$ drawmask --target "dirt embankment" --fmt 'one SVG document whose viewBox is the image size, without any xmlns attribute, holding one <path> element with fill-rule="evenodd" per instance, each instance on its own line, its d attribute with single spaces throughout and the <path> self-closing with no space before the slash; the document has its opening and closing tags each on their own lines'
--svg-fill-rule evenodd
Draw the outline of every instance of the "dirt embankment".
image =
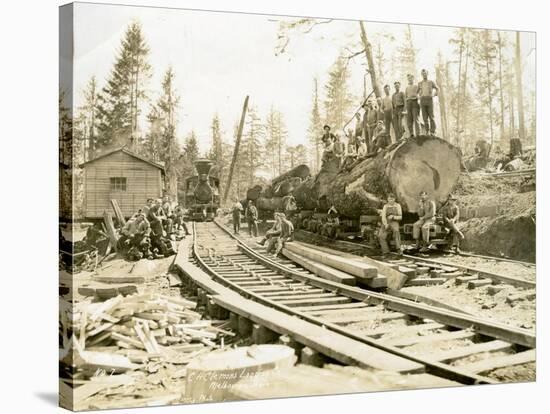
<svg viewBox="0 0 550 414">
<path fill-rule="evenodd" d="M 522 177 L 508 178 L 483 178 L 463 175 L 454 192 L 459 196 L 462 215 L 466 220 L 462 222 L 461 227 L 465 237 L 462 247 L 466 250 L 482 254 L 504 256 L 519 260 L 535 261 L 536 253 L 536 195 L 534 191 L 526 192 L 520 192 L 524 181 Z"/>
</svg>

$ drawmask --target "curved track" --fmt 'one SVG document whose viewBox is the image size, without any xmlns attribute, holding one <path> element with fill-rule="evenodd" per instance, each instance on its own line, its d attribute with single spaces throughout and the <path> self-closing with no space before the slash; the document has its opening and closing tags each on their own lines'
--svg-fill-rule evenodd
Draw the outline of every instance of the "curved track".
<svg viewBox="0 0 550 414">
<path fill-rule="evenodd" d="M 287 260 L 268 258 L 256 248 L 249 246 L 229 233 L 224 227 L 216 223 L 197 223 L 194 227 L 193 254 L 197 264 L 218 282 L 238 292 L 245 297 L 384 351 L 424 365 L 428 373 L 466 384 L 499 382 L 487 375 L 496 369 L 529 363 L 535 360 L 535 335 L 531 331 L 511 327 L 463 314 L 405 300 L 393 296 L 369 291 L 321 279 Z"/>
</svg>

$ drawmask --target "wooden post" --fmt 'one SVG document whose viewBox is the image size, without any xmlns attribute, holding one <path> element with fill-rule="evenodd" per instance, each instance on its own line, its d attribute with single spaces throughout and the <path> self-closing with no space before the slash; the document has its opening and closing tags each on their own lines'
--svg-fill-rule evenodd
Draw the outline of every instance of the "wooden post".
<svg viewBox="0 0 550 414">
<path fill-rule="evenodd" d="M 238 129 L 233 156 L 229 172 L 226 186 L 223 199 L 223 204 L 226 203 L 230 188 L 233 174 L 238 155 L 239 148 L 243 130 L 244 123 L 248 105 L 249 97 L 250 96 L 246 96 L 244 103 L 241 117 Z"/>
</svg>

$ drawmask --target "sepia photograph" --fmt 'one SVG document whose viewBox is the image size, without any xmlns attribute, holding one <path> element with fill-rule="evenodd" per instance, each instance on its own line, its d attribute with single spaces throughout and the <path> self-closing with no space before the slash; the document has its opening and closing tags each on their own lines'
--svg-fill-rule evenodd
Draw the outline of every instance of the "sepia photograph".
<svg viewBox="0 0 550 414">
<path fill-rule="evenodd" d="M 59 406 L 79 411 L 500 384 L 536 382 L 536 166 L 537 132 L 536 32 L 486 27 L 455 27 L 410 23 L 245 13 L 75 2 L 59 7 L 59 324 Z"/>
</svg>

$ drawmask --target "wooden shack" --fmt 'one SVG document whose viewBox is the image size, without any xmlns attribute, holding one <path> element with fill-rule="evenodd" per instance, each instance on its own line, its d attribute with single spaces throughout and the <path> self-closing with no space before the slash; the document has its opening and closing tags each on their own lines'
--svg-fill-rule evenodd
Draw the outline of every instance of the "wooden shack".
<svg viewBox="0 0 550 414">
<path fill-rule="evenodd" d="M 102 218 L 104 211 L 112 211 L 110 200 L 117 200 L 123 215 L 129 217 L 146 204 L 147 198 L 161 198 L 165 188 L 165 171 L 163 165 L 149 160 L 123 147 L 102 154 L 80 165 L 84 172 L 84 216 L 89 219 Z"/>
</svg>

